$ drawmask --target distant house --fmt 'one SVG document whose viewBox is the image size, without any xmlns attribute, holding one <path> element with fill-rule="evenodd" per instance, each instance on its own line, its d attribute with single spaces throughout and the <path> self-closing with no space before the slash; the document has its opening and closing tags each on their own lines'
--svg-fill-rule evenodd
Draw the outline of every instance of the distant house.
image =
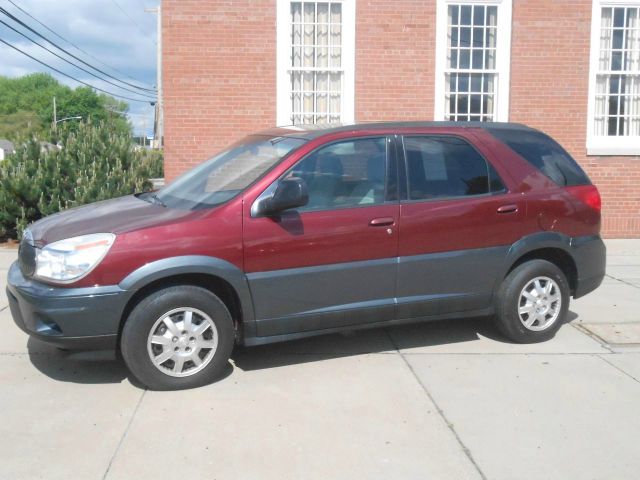
<svg viewBox="0 0 640 480">
<path fill-rule="evenodd" d="M 9 141 L 4 139 L 0 139 L 0 160 L 5 160 L 6 156 L 10 154 L 15 153 L 15 148 L 13 143 Z"/>
</svg>

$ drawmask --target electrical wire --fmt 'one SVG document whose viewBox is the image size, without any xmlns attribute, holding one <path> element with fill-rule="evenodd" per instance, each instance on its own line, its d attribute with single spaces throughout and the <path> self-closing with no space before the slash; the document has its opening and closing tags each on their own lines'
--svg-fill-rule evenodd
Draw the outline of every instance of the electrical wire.
<svg viewBox="0 0 640 480">
<path fill-rule="evenodd" d="M 109 80 L 99 76 L 92 72 L 74 63 L 58 54 L 47 47 L 39 43 L 25 34 L 16 29 L 2 20 L 0 20 L 0 24 L 4 25 L 33 43 L 38 46 L 60 59 L 71 65 L 76 68 L 98 79 L 118 88 L 122 89 L 135 94 L 142 95 L 149 95 L 145 93 L 141 93 L 123 86 L 117 84 Z"/>
<path fill-rule="evenodd" d="M 135 21 L 122 7 L 116 0 L 112 0 L 112 4 L 113 2 L 117 7 L 133 24 L 137 26 L 140 31 L 145 35 L 148 35 L 148 32 L 145 31 L 138 22 Z M 154 40 L 154 44 L 156 43 Z"/>
<path fill-rule="evenodd" d="M 156 94 L 156 90 L 141 87 L 119 79 L 108 73 L 86 62 L 49 39 L 38 32 L 3 8 L 0 6 L 0 13 L 2 13 L 39 37 L 65 53 L 72 58 L 112 79 L 138 89 Z"/>
<path fill-rule="evenodd" d="M 133 98 L 113 93 L 94 86 L 88 83 L 74 77 L 54 67 L 53 67 L 38 59 L 8 42 L 0 38 L 0 42 L 21 53 L 33 60 L 50 69 L 70 79 L 94 89 L 114 97 L 136 102 L 145 103 L 152 103 L 151 101 L 147 100 Z"/>
<path fill-rule="evenodd" d="M 99 63 L 104 66 L 111 69 L 116 72 L 129 78 L 137 82 L 144 84 L 149 85 L 148 83 L 135 78 L 128 74 L 102 61 L 90 53 L 80 47 L 66 38 L 62 36 L 42 22 L 18 5 L 12 0 L 6 0 L 10 3 L 24 14 L 36 22 L 41 26 L 54 35 L 72 46 L 79 51 L 83 53 Z"/>
</svg>

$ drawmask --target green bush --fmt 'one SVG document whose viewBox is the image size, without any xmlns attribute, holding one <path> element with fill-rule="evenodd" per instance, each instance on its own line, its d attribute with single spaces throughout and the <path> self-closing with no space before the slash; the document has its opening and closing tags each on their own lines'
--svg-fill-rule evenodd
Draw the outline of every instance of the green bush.
<svg viewBox="0 0 640 480">
<path fill-rule="evenodd" d="M 15 153 L 0 162 L 0 238 L 18 238 L 28 224 L 42 217 L 71 207 L 152 189 L 150 178 L 162 177 L 162 156 L 161 152 L 136 149 L 129 134 L 112 123 L 91 124 L 83 123 L 74 130 L 62 130 L 57 133 L 62 149 L 50 151 L 42 151 L 40 144 L 35 137 L 17 148 Z"/>
</svg>

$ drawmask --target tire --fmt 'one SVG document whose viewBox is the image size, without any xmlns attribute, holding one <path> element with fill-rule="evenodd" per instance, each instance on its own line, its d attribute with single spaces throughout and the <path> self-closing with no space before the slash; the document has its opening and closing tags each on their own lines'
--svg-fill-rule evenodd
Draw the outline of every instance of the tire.
<svg viewBox="0 0 640 480">
<path fill-rule="evenodd" d="M 567 279 L 561 270 L 551 262 L 537 259 L 528 261 L 518 266 L 508 274 L 498 289 L 495 306 L 496 314 L 495 318 L 498 329 L 510 340 L 519 343 L 533 343 L 542 342 L 553 338 L 566 319 L 570 298 L 570 290 Z"/>
<path fill-rule="evenodd" d="M 221 377 L 228 365 L 228 360 L 234 345 L 234 331 L 232 318 L 226 306 L 216 295 L 201 287 L 184 285 L 168 287 L 153 293 L 141 300 L 130 313 L 123 327 L 120 345 L 123 358 L 132 375 L 151 390 L 176 390 L 198 387 L 212 382 Z"/>
</svg>

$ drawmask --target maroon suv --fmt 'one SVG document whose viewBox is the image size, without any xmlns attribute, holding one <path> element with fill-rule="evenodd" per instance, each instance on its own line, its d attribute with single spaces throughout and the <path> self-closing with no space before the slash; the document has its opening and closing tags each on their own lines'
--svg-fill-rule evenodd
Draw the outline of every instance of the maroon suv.
<svg viewBox="0 0 640 480">
<path fill-rule="evenodd" d="M 422 320 L 494 315 L 501 333 L 514 342 L 536 342 L 552 338 L 565 320 L 571 296 L 577 298 L 599 287 L 605 272 L 605 248 L 600 236 L 600 194 L 566 150 L 545 134 L 522 125 L 491 123 L 376 123 L 327 128 L 279 128 L 251 135 L 156 192 L 138 194 L 69 210 L 37 221 L 24 234 L 17 262 L 8 273 L 8 295 L 12 315 L 19 327 L 34 337 L 66 348 L 119 349 L 132 374 L 152 389 L 178 389 L 204 384 L 220 375 L 235 344 L 256 345 L 349 329 L 391 325 Z"/>
</svg>

